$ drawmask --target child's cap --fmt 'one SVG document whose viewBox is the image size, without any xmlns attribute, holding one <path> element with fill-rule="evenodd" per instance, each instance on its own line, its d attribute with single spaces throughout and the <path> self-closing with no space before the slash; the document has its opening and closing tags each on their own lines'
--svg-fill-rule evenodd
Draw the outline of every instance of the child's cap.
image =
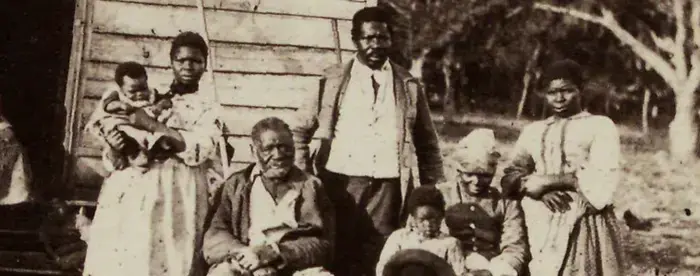
<svg viewBox="0 0 700 276">
<path fill-rule="evenodd" d="M 427 251 L 419 249 L 406 249 L 398 252 L 392 256 L 385 266 L 383 275 L 376 275 L 379 276 L 398 276 L 403 275 L 407 272 L 411 275 L 428 275 L 451 276 L 455 276 L 455 273 L 447 261 L 439 256 Z M 415 274 L 409 273 L 414 272 Z"/>
<path fill-rule="evenodd" d="M 492 129 L 479 128 L 472 131 L 467 136 L 460 140 L 452 156 L 452 161 L 459 171 L 467 173 L 495 173 L 500 154 L 496 150 L 497 143 Z"/>
<path fill-rule="evenodd" d="M 409 213 L 413 213 L 418 207 L 423 206 L 428 206 L 436 208 L 436 209 L 444 212 L 446 203 L 441 193 L 435 186 L 431 185 L 426 185 L 424 186 L 420 186 L 412 191 L 407 201 L 407 208 Z"/>
</svg>

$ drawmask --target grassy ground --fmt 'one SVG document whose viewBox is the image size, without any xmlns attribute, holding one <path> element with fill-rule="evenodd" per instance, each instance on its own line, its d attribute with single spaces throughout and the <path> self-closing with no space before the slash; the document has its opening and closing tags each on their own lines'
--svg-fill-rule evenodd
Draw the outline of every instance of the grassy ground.
<svg viewBox="0 0 700 276">
<path fill-rule="evenodd" d="M 624 177 L 618 188 L 614 203 L 617 214 L 622 226 L 627 258 L 631 266 L 629 275 L 700 275 L 700 199 L 700 166 L 681 168 L 675 168 L 669 164 L 662 150 L 665 146 L 664 139 L 658 135 L 650 135 L 654 138 L 648 138 L 632 128 L 620 127 L 621 138 L 623 145 L 623 155 Z M 522 127 L 529 122 L 494 118 L 480 115 L 469 115 L 458 118 L 456 124 L 443 124 L 441 116 L 436 115 L 437 128 L 442 140 L 443 155 L 448 156 L 457 141 L 475 128 L 484 127 L 493 129 L 500 144 L 500 150 L 505 160 Z M 631 210 L 635 215 L 652 222 L 654 227 L 649 231 L 631 231 L 621 220 L 624 210 Z M 453 170 L 446 165 L 447 178 L 453 176 Z"/>
</svg>

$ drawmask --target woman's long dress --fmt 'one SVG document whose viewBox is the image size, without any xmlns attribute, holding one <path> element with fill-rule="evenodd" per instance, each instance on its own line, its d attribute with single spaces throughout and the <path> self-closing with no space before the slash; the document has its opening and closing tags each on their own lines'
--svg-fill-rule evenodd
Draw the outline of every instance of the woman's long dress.
<svg viewBox="0 0 700 276">
<path fill-rule="evenodd" d="M 552 212 L 540 201 L 525 196 L 522 201 L 529 241 L 533 258 L 529 266 L 531 275 L 579 275 L 602 276 L 623 274 L 622 250 L 620 244 L 619 228 L 612 207 L 612 197 L 619 181 L 620 151 L 619 135 L 615 125 L 609 118 L 582 112 L 569 118 L 561 119 L 551 118 L 528 125 L 521 134 L 514 148 L 512 166 L 507 169 L 503 181 L 504 188 L 519 186 L 520 178 L 528 174 L 543 175 L 547 174 L 574 173 L 578 180 L 578 191 L 568 193 L 574 198 L 570 210 L 563 213 Z"/>
<path fill-rule="evenodd" d="M 85 275 L 100 276 L 106 275 L 153 276 L 159 275 L 178 276 L 188 276 L 205 275 L 203 260 L 200 253 L 205 216 L 208 208 L 207 196 L 208 196 L 206 173 L 212 162 L 217 159 L 217 137 L 221 134 L 215 123 L 218 117 L 217 106 L 209 102 L 202 96 L 195 94 L 176 95 L 173 99 L 173 110 L 181 118 L 180 132 L 184 138 L 186 147 L 184 151 L 164 161 L 151 164 L 148 171 L 142 173 L 130 167 L 112 173 L 104 182 L 98 201 L 98 208 L 91 228 L 85 267 Z M 110 166 L 109 160 L 105 158 L 106 166 Z"/>
<path fill-rule="evenodd" d="M 29 164 L 27 159 L 25 151 L 17 139 L 11 125 L 5 118 L 0 115 L 0 205 L 13 205 L 28 202 L 34 199 L 34 190 L 31 185 L 31 177 Z"/>
</svg>

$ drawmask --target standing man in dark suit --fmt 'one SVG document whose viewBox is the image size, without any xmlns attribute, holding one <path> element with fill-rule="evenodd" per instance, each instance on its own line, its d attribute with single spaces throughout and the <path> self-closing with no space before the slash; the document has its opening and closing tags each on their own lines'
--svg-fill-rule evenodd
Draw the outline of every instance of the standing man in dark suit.
<svg viewBox="0 0 700 276">
<path fill-rule="evenodd" d="M 296 148 L 296 163 L 299 167 L 316 173 L 323 182 L 336 209 L 338 219 L 335 258 L 335 275 L 373 275 L 378 257 L 387 236 L 399 227 L 405 200 L 413 187 L 420 185 L 432 185 L 442 178 L 442 163 L 437 136 L 429 111 L 425 95 L 416 79 L 412 78 L 408 71 L 390 60 L 388 56 L 393 47 L 389 14 L 378 7 L 363 8 L 355 14 L 352 21 L 352 38 L 358 51 L 355 57 L 346 64 L 328 69 L 320 80 L 319 90 L 308 99 L 299 110 L 298 123 L 293 129 Z M 320 144 L 311 143 L 312 137 L 321 138 Z"/>
</svg>

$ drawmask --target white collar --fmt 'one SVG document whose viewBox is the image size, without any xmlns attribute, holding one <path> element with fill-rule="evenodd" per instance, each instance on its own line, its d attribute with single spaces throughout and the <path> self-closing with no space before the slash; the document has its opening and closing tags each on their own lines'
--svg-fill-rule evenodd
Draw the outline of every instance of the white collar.
<svg viewBox="0 0 700 276">
<path fill-rule="evenodd" d="M 249 177 L 250 182 L 253 183 L 255 182 L 256 178 L 262 175 L 262 170 L 259 164 L 255 164 L 253 168 Z"/>
<path fill-rule="evenodd" d="M 387 59 L 380 69 L 376 70 L 370 68 L 359 60 L 357 56 L 358 55 L 355 55 L 352 68 L 352 73 L 355 74 L 360 74 L 368 76 L 370 76 L 377 73 L 384 73 L 391 72 L 392 70 L 391 62 Z"/>
</svg>

